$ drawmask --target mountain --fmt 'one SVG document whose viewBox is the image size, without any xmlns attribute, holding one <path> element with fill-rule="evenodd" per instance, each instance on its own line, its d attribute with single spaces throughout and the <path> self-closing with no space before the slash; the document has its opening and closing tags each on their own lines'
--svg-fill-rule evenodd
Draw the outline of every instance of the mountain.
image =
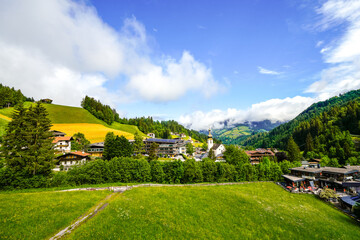
<svg viewBox="0 0 360 240">
<path fill-rule="evenodd" d="M 300 114 L 294 119 L 273 129 L 267 133 L 258 133 L 242 141 L 241 144 L 246 146 L 263 147 L 271 147 L 285 149 L 289 138 L 293 137 L 296 142 L 305 155 L 309 152 L 314 155 L 308 157 L 319 157 L 326 156 L 338 160 L 340 164 L 344 164 L 344 161 L 352 157 L 356 157 L 359 155 L 353 140 L 358 138 L 360 131 L 360 90 L 355 90 L 314 104 Z"/>
<path fill-rule="evenodd" d="M 232 127 L 228 127 L 221 129 L 213 129 L 212 131 L 212 135 L 216 138 L 220 140 L 225 144 L 238 144 L 246 139 L 252 135 L 253 135 L 260 132 L 265 132 L 269 131 L 278 126 L 282 123 L 281 122 L 277 122 L 273 123 L 269 120 L 265 120 L 263 121 L 248 121 L 244 123 L 240 124 L 238 124 Z M 225 122 L 224 121 L 224 126 L 228 126 L 229 125 Z M 205 133 L 205 131 L 202 132 Z"/>
</svg>

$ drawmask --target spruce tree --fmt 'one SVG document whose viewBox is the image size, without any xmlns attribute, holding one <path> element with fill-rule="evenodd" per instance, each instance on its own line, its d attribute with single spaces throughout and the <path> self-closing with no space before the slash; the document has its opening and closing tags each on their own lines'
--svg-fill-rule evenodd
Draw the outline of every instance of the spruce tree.
<svg viewBox="0 0 360 240">
<path fill-rule="evenodd" d="M 299 161 L 301 160 L 301 156 L 299 147 L 298 146 L 295 142 L 292 136 L 291 136 L 288 141 L 287 148 L 289 161 L 292 162 Z"/>
<path fill-rule="evenodd" d="M 52 140 L 52 133 L 50 132 L 51 124 L 46 110 L 39 102 L 33 107 L 32 105 L 29 109 L 25 109 L 22 104 L 16 107 L 14 114 L 12 116 L 12 121 L 8 124 L 5 135 L 3 137 L 3 144 L 1 150 L 3 153 L 7 166 L 12 170 L 16 172 L 21 172 L 26 175 L 31 176 L 38 175 L 49 176 L 54 165 L 53 159 L 54 155 Z"/>
<path fill-rule="evenodd" d="M 310 133 L 308 133 L 306 138 L 305 147 L 304 154 L 305 156 L 307 152 L 310 152 L 314 150 L 313 138 L 312 137 Z"/>
<path fill-rule="evenodd" d="M 134 135 L 134 141 L 135 139 L 133 147 L 134 152 L 136 155 L 140 155 L 143 151 L 144 144 L 143 139 L 137 131 Z"/>
</svg>

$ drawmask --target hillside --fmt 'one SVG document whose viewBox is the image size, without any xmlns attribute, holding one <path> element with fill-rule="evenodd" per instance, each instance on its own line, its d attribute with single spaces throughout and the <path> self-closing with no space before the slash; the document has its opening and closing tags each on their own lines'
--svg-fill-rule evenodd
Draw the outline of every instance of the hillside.
<svg viewBox="0 0 360 240">
<path fill-rule="evenodd" d="M 107 132 L 113 131 L 117 135 L 123 135 L 129 139 L 133 139 L 135 132 L 138 131 L 143 136 L 147 136 L 140 132 L 137 127 L 132 125 L 122 124 L 115 122 L 109 125 L 102 121 L 96 118 L 86 110 L 82 108 L 74 107 L 52 104 L 44 104 L 49 114 L 49 118 L 53 125 L 52 129 L 64 132 L 70 136 L 77 132 L 81 132 L 85 134 L 86 138 L 92 142 L 96 142 L 103 141 Z M 3 131 L 5 127 L 6 123 L 9 119 L 14 109 L 12 107 L 0 109 L 0 137 L 4 132 Z M 33 103 L 27 101 L 23 106 L 28 107 Z"/>
<path fill-rule="evenodd" d="M 339 162 L 356 155 L 353 142 L 351 140 L 351 134 L 360 134 L 359 122 L 360 118 L 360 90 L 356 90 L 325 101 L 319 102 L 314 104 L 304 111 L 294 119 L 289 122 L 279 126 L 268 133 L 262 133 L 252 136 L 248 140 L 243 141 L 243 145 L 251 145 L 255 147 L 273 147 L 282 149 L 286 149 L 288 139 L 292 135 L 301 150 L 314 152 L 319 157 L 325 155 L 331 158 L 337 158 Z"/>
<path fill-rule="evenodd" d="M 319 200 L 313 195 L 292 194 L 285 191 L 280 187 L 272 183 L 252 183 L 243 185 L 222 186 L 184 187 L 151 187 L 133 188 L 113 200 L 106 209 L 74 231 L 68 239 L 112 239 L 119 235 L 123 239 L 360 239 L 360 226 L 349 217 L 327 204 Z"/>
<path fill-rule="evenodd" d="M 243 141 L 245 140 L 252 135 L 253 135 L 260 132 L 265 132 L 269 131 L 273 129 L 281 124 L 281 122 L 272 123 L 270 120 L 266 120 L 262 121 L 252 121 L 254 122 L 249 121 L 242 124 L 239 124 L 233 127 L 229 127 L 222 129 L 216 129 L 212 130 L 212 133 L 214 137 L 220 140 L 225 144 L 238 144 Z"/>
</svg>

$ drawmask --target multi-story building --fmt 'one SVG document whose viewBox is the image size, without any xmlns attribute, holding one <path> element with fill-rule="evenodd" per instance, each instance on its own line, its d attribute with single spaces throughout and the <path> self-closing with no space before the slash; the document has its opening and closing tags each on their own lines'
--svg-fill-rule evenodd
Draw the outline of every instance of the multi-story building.
<svg viewBox="0 0 360 240">
<path fill-rule="evenodd" d="M 151 144 L 154 143 L 158 144 L 157 155 L 160 155 L 173 157 L 180 154 L 185 154 L 186 152 L 186 148 L 185 143 L 183 140 L 179 139 L 163 139 L 152 138 L 144 140 L 145 146 L 145 152 L 148 154 L 150 150 Z"/>
<path fill-rule="evenodd" d="M 87 152 L 91 154 L 91 156 L 96 157 L 101 157 L 103 156 L 104 148 L 104 142 L 97 142 L 99 143 L 94 143 L 89 145 L 87 151 Z"/>
<path fill-rule="evenodd" d="M 57 171 L 63 170 L 66 171 L 70 169 L 70 168 L 76 165 L 82 164 L 90 160 L 90 154 L 79 151 L 75 152 L 70 152 L 57 157 L 57 164 L 55 168 L 52 170 Z"/>
<path fill-rule="evenodd" d="M 250 159 L 250 163 L 253 165 L 255 164 L 259 164 L 262 160 L 264 157 L 268 157 L 270 159 L 274 159 L 275 157 L 275 156 L 274 152 L 269 149 L 257 149 L 254 151 L 245 151 L 247 155 L 248 155 Z"/>
<path fill-rule="evenodd" d="M 54 150 L 57 152 L 70 152 L 71 150 L 71 140 L 73 140 L 73 138 L 69 136 L 65 136 L 61 137 L 55 137 L 52 143 L 54 144 Z"/>
</svg>

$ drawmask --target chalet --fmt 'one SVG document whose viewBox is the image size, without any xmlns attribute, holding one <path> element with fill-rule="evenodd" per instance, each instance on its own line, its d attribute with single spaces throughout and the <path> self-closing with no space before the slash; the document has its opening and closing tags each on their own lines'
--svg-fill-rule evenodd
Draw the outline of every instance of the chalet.
<svg viewBox="0 0 360 240">
<path fill-rule="evenodd" d="M 58 152 L 70 152 L 71 150 L 71 140 L 73 140 L 73 138 L 69 136 L 65 136 L 61 137 L 55 137 L 52 143 L 54 144 L 54 150 Z"/>
<path fill-rule="evenodd" d="M 54 137 L 63 137 L 67 134 L 56 130 L 53 130 L 51 131 Z"/>
<path fill-rule="evenodd" d="M 274 159 L 275 157 L 275 153 L 269 149 L 257 149 L 254 151 L 245 151 L 245 153 L 249 156 L 250 160 L 250 162 L 252 165 L 260 163 L 264 157 L 268 157 L 270 159 Z"/>
<path fill-rule="evenodd" d="M 96 157 L 101 157 L 103 156 L 104 148 L 104 142 L 97 142 L 99 143 L 94 143 L 89 145 L 87 151 L 87 152 L 91 154 L 91 156 Z"/>
<path fill-rule="evenodd" d="M 51 104 L 53 100 L 46 98 L 48 99 L 41 99 L 40 102 L 45 103 Z"/>
<path fill-rule="evenodd" d="M 148 133 L 147 136 L 151 138 L 155 138 L 155 133 Z"/>
<path fill-rule="evenodd" d="M 185 154 L 186 152 L 186 148 L 185 143 L 183 140 L 179 139 L 163 139 L 152 138 L 144 140 L 145 146 L 145 150 L 146 154 L 149 154 L 151 144 L 154 143 L 158 144 L 157 156 L 158 155 L 162 155 L 171 156 L 173 157 L 179 154 Z"/>
<path fill-rule="evenodd" d="M 52 170 L 57 171 L 64 170 L 66 171 L 70 169 L 72 167 L 76 165 L 82 164 L 90 160 L 90 154 L 79 151 L 75 152 L 70 152 L 57 157 L 56 160 L 57 160 L 57 164 L 55 168 Z"/>
<path fill-rule="evenodd" d="M 360 180 L 358 180 L 360 172 L 360 168 L 354 167 L 350 168 L 320 167 L 320 164 L 315 167 L 307 167 L 305 166 L 292 168 L 290 169 L 291 173 L 283 176 L 288 186 L 305 187 L 312 187 L 316 186 L 321 187 L 326 187 L 338 189 L 342 190 L 345 189 L 356 189 L 360 187 Z"/>
</svg>

